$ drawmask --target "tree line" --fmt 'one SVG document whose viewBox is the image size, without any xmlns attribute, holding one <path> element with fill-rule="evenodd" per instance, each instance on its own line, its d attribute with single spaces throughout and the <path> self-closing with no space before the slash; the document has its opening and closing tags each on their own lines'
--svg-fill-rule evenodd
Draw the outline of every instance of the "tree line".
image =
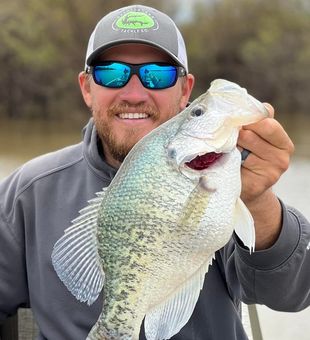
<svg viewBox="0 0 310 340">
<path fill-rule="evenodd" d="M 185 38 L 191 72 L 197 77 L 193 98 L 206 90 L 213 79 L 224 78 L 237 82 L 246 88 L 259 99 L 271 102 L 277 110 L 286 113 L 300 113 L 309 114 L 310 72 L 310 6 L 308 0 L 224 0 L 202 1 L 196 0 L 193 4 L 192 10 L 185 20 L 177 22 Z M 0 115 L 15 118 L 25 118 L 40 117 L 48 119 L 75 118 L 88 114 L 80 94 L 77 82 L 77 76 L 84 66 L 87 42 L 95 23 L 106 13 L 119 7 L 136 3 L 136 1 L 96 0 L 2 0 L 0 6 L 0 67 L 2 78 L 0 85 Z M 181 18 L 180 12 L 182 8 L 178 0 L 147 0 L 139 3 L 153 6 L 167 13 L 174 18 Z"/>
</svg>

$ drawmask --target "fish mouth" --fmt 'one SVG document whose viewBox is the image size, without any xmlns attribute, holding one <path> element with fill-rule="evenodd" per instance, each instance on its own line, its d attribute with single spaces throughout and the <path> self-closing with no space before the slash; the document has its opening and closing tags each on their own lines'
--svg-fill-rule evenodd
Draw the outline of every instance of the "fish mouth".
<svg viewBox="0 0 310 340">
<path fill-rule="evenodd" d="M 191 160 L 189 161 L 184 162 L 185 166 L 186 166 L 194 170 L 200 171 L 204 170 L 208 168 L 219 160 L 223 155 L 223 153 L 209 152 L 202 155 L 198 155 Z"/>
</svg>

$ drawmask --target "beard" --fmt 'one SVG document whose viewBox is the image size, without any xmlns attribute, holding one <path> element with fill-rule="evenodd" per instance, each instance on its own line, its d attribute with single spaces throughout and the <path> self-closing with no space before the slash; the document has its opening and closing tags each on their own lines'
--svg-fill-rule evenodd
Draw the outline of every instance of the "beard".
<svg viewBox="0 0 310 340">
<path fill-rule="evenodd" d="M 154 122 L 159 121 L 160 117 L 159 111 L 154 107 L 150 105 L 142 105 L 130 106 L 126 104 L 117 104 L 109 108 L 106 113 L 106 119 L 99 111 L 93 110 L 93 114 L 95 126 L 104 148 L 104 152 L 109 152 L 113 159 L 121 163 L 125 158 L 135 144 L 146 134 L 145 129 L 134 127 L 123 130 L 123 137 L 118 136 L 112 127 L 111 128 L 110 120 L 114 119 L 117 114 L 129 112 L 129 109 L 133 109 L 137 112 L 142 112 L 148 114 L 150 119 Z"/>
</svg>

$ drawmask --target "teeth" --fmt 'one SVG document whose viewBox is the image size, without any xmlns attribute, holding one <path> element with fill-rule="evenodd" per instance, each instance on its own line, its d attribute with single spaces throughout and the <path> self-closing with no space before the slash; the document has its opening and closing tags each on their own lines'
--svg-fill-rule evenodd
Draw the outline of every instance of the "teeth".
<svg viewBox="0 0 310 340">
<path fill-rule="evenodd" d="M 119 118 L 124 119 L 144 119 L 149 117 L 149 115 L 145 113 L 120 113 L 118 116 Z"/>
</svg>

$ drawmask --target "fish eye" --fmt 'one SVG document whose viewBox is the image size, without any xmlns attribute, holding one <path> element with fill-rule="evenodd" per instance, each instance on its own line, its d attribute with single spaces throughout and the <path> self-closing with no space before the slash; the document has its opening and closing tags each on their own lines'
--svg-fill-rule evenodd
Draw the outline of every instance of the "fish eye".
<svg viewBox="0 0 310 340">
<path fill-rule="evenodd" d="M 191 112 L 191 116 L 196 117 L 202 116 L 205 112 L 206 111 L 202 109 L 204 108 L 198 106 L 198 107 L 193 108 L 193 110 Z"/>
</svg>

